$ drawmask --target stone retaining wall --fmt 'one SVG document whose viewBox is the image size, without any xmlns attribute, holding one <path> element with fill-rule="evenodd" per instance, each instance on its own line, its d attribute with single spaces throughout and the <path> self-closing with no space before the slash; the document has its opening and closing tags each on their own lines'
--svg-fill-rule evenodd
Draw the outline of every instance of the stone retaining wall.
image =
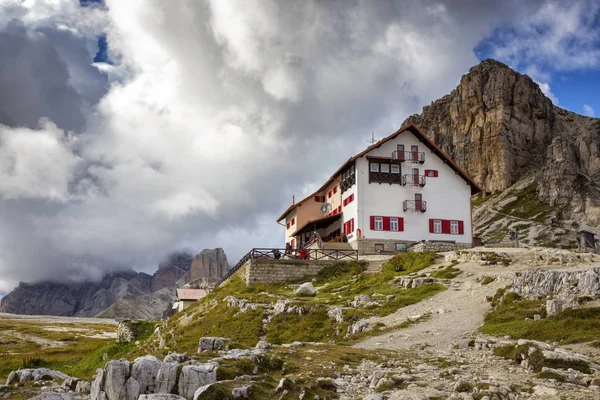
<svg viewBox="0 0 600 400">
<path fill-rule="evenodd" d="M 370 239 L 362 238 L 349 243 L 354 250 L 358 250 L 359 255 L 390 254 L 394 254 L 399 252 L 396 248 L 396 244 L 405 244 L 407 249 L 416 242 L 412 241 L 395 240 L 385 239 Z"/>
<path fill-rule="evenodd" d="M 248 285 L 259 283 L 265 283 L 269 284 L 276 283 L 281 283 L 303 279 L 304 278 L 316 276 L 323 268 L 332 264 L 332 261 L 302 260 L 282 260 L 260 259 L 254 259 L 247 262 L 238 272 Z"/>
<path fill-rule="evenodd" d="M 419 253 L 426 252 L 439 252 L 454 251 L 471 248 L 473 244 L 469 243 L 459 243 L 437 242 L 421 242 L 413 246 L 408 249 L 409 252 L 415 252 Z"/>
</svg>

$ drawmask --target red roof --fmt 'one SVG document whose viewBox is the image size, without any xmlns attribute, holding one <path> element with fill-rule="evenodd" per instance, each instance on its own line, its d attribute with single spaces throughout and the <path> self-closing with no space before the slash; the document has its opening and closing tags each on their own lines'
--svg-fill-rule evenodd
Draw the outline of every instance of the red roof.
<svg viewBox="0 0 600 400">
<path fill-rule="evenodd" d="M 182 288 L 178 289 L 177 290 L 177 298 L 180 300 L 199 300 L 205 297 L 206 297 L 207 293 L 205 290 L 201 289 L 189 289 L 185 288 L 181 289 Z"/>
<path fill-rule="evenodd" d="M 367 149 L 350 158 L 340 167 L 334 173 L 319 189 L 299 202 L 292 205 L 276 220 L 278 222 L 285 218 L 291 211 L 308 200 L 312 198 L 327 187 L 344 168 L 350 163 L 363 156 L 372 150 L 378 148 L 385 143 L 393 139 L 403 132 L 408 130 L 412 133 L 428 147 L 434 153 L 444 161 L 471 186 L 471 191 L 472 195 L 476 194 L 482 190 L 464 170 L 463 170 L 444 152 L 427 136 L 423 133 L 413 124 L 409 124 L 404 126 L 389 136 L 368 147 Z"/>
</svg>

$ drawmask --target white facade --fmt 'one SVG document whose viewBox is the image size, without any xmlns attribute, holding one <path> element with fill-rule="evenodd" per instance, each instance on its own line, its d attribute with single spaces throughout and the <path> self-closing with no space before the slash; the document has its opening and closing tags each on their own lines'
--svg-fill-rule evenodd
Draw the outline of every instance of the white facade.
<svg viewBox="0 0 600 400">
<path fill-rule="evenodd" d="M 378 148 L 374 149 L 356 160 L 357 184 L 353 187 L 356 192 L 357 226 L 361 231 L 363 238 L 372 239 L 391 239 L 407 241 L 427 240 L 432 241 L 455 241 L 461 243 L 472 243 L 471 210 L 471 186 L 445 162 L 409 131 L 405 131 L 393 139 L 388 141 Z M 403 144 L 405 149 L 410 150 L 411 146 L 418 146 L 418 152 L 424 152 L 424 164 L 407 161 L 400 163 L 400 175 L 411 174 L 413 168 L 419 168 L 419 175 L 424 175 L 425 169 L 438 171 L 438 177 L 425 177 L 425 186 L 405 185 L 382 183 L 369 183 L 369 161 L 367 157 L 391 158 L 398 144 Z M 404 230 L 400 232 L 371 230 L 370 216 L 402 217 L 404 222 Z M 464 234 L 430 233 L 430 219 L 463 221 Z M 415 194 L 421 194 L 426 206 L 426 212 L 403 211 L 403 200 L 415 200 Z"/>
<path fill-rule="evenodd" d="M 312 225 L 322 237 L 337 232 L 345 233 L 350 244 L 362 238 L 369 242 L 380 240 L 388 242 L 386 246 L 393 245 L 395 240 L 399 243 L 425 241 L 446 241 L 465 244 L 472 244 L 471 195 L 479 191 L 476 184 L 414 126 L 409 125 L 349 160 L 316 192 L 296 205 L 292 205 L 280 218 L 288 224 L 293 220 L 297 223 L 286 229 L 286 242 L 292 241 L 293 236 L 302 232 L 305 236 Z M 330 205 L 334 215 L 341 212 L 341 219 L 327 226 L 328 220 L 324 220 L 320 227 L 315 222 L 327 217 L 320 209 L 321 204 L 314 202 L 314 196 L 323 196 Z M 387 174 L 371 178 L 371 162 L 378 164 L 381 172 Z M 404 145 L 404 161 L 395 160 L 393 153 L 398 150 L 398 145 Z M 420 204 L 426 204 L 426 209 L 422 211 L 415 210 L 416 195 L 420 195 Z M 413 146 L 417 146 L 416 153 L 423 153 L 423 157 L 413 161 L 412 154 Z M 349 188 L 347 177 L 350 171 L 354 171 L 354 183 Z M 381 217 L 385 224 L 373 225 L 373 217 Z M 425 176 L 424 184 L 419 179 L 414 186 L 413 173 L 420 177 Z M 402 181 L 403 175 L 408 175 L 406 185 Z M 408 209 L 404 207 L 404 201 L 410 201 Z M 426 176 L 426 170 L 431 172 L 436 176 Z M 331 195 L 333 188 L 337 191 Z"/>
</svg>

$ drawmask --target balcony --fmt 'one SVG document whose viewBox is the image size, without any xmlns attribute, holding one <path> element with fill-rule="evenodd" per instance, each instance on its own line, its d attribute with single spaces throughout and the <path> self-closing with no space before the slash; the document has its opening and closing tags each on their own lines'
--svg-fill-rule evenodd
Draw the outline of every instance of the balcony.
<svg viewBox="0 0 600 400">
<path fill-rule="evenodd" d="M 423 164 L 425 160 L 425 153 L 421 152 L 403 151 L 405 152 L 393 151 L 392 154 L 392 162 L 396 163 L 400 163 L 406 161 L 413 163 L 418 163 Z"/>
<path fill-rule="evenodd" d="M 425 186 L 426 182 L 426 176 L 422 175 L 407 174 L 402 176 L 402 185 L 405 186 L 407 185 L 412 186 L 418 186 L 422 187 Z"/>
<path fill-rule="evenodd" d="M 403 208 L 404 212 L 408 211 L 417 212 L 422 212 L 422 213 L 426 212 L 427 208 L 426 201 L 420 200 L 405 200 L 403 203 Z"/>
</svg>

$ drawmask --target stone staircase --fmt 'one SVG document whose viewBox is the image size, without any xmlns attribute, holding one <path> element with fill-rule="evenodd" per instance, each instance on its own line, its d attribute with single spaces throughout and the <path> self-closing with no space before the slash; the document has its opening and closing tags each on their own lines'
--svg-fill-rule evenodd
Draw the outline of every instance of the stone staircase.
<svg viewBox="0 0 600 400">
<path fill-rule="evenodd" d="M 381 273 L 382 271 L 382 266 L 385 261 L 379 260 L 377 261 L 369 261 L 365 273 L 369 274 L 374 273 Z"/>
</svg>

